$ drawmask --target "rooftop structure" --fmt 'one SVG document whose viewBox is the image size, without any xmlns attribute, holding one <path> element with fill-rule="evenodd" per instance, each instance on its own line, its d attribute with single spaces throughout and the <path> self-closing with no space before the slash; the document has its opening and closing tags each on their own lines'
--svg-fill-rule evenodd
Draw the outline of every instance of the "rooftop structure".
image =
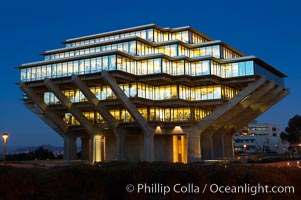
<svg viewBox="0 0 301 200">
<path fill-rule="evenodd" d="M 289 92 L 284 86 L 285 75 L 259 58 L 252 56 L 247 56 L 221 41 L 211 39 L 191 27 L 169 28 L 162 28 L 153 24 L 65 40 L 65 47 L 43 52 L 44 60 L 37 62 L 20 65 L 20 88 L 25 93 L 24 104 L 59 134 L 64 140 L 64 159 L 69 160 L 76 159 L 76 139 L 81 138 L 81 157 L 93 161 L 115 160 L 193 162 L 202 159 L 230 159 L 233 155 L 232 135 L 286 96 Z"/>
</svg>

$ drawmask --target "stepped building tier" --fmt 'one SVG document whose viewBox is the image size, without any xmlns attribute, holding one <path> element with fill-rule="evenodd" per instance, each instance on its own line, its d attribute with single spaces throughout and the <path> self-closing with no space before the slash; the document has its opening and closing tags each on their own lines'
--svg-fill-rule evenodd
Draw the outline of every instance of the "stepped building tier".
<svg viewBox="0 0 301 200">
<path fill-rule="evenodd" d="M 233 155 L 233 134 L 240 130 L 287 95 L 289 91 L 284 86 L 285 75 L 259 58 L 245 55 L 222 41 L 213 40 L 191 27 L 169 28 L 162 28 L 153 24 L 65 40 L 65 47 L 43 52 L 44 60 L 21 65 L 19 87 L 24 93 L 24 104 L 62 137 L 64 141 L 64 160 L 77 160 L 77 139 L 81 139 L 81 159 L 93 162 L 116 160 L 149 161 L 194 162 L 211 159 L 231 159 Z"/>
</svg>

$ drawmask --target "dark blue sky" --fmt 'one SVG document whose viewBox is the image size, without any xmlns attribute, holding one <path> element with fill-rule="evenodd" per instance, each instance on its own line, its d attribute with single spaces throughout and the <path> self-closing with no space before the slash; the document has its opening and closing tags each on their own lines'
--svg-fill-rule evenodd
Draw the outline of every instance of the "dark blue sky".
<svg viewBox="0 0 301 200">
<path fill-rule="evenodd" d="M 301 113 L 300 101 L 301 97 L 301 81 L 300 77 L 301 71 L 300 61 L 301 35 L 301 3 L 297 0 L 275 1 L 251 0 L 253 1 L 223 0 L 208 1 L 194 0 L 186 1 L 170 0 L 166 1 L 162 0 L 143 1 L 139 0 L 118 0 L 112 1 L 90 0 L 81 1 L 75 0 L 54 0 L 50 1 L 30 0 L 11 0 L 2 2 L 0 8 L 0 44 L 1 54 L 0 93 L 1 97 L 0 104 L 0 132 L 6 132 L 10 134 L 8 144 L 12 146 L 21 145 L 35 145 L 46 144 L 62 145 L 63 141 L 56 133 L 49 128 L 37 117 L 24 107 L 20 100 L 22 94 L 15 83 L 19 81 L 19 72 L 15 67 L 27 62 L 37 61 L 44 58 L 38 55 L 47 50 L 64 47 L 59 43 L 70 38 L 135 26 L 154 23 L 162 27 L 176 27 L 189 25 L 212 38 L 224 41 L 247 55 L 254 55 L 264 60 L 287 75 L 286 86 L 291 89 L 291 94 L 260 117 L 258 121 L 280 124 L 283 131 L 289 118 Z"/>
</svg>

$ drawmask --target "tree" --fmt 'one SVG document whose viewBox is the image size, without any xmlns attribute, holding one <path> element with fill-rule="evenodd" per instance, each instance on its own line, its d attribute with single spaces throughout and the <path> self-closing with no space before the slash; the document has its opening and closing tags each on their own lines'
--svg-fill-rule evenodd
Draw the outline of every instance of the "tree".
<svg viewBox="0 0 301 200">
<path fill-rule="evenodd" d="M 41 146 L 33 151 L 26 153 L 11 154 L 7 156 L 7 160 L 12 161 L 32 160 L 39 159 L 37 160 L 55 159 L 55 157 L 52 151 L 45 149 Z"/>
<path fill-rule="evenodd" d="M 38 148 L 33 152 L 33 157 L 36 159 L 40 160 L 53 159 L 55 158 L 54 154 L 50 151 L 46 149 L 45 150 L 42 146 Z"/>
<path fill-rule="evenodd" d="M 294 116 L 294 117 L 290 119 L 288 123 L 288 127 L 286 127 L 285 131 L 287 132 L 285 133 L 282 132 L 280 136 L 282 139 L 286 140 L 291 144 L 296 144 L 301 143 L 301 116 L 297 115 Z"/>
</svg>

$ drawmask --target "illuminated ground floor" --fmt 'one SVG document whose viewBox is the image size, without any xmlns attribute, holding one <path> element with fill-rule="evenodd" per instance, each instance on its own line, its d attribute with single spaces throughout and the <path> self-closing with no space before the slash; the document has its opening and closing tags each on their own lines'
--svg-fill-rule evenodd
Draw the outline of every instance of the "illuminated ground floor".
<svg viewBox="0 0 301 200">
<path fill-rule="evenodd" d="M 104 137 L 106 136 L 95 136 L 92 141 L 86 140 L 82 137 L 81 144 L 81 159 L 89 159 L 89 153 L 91 150 L 93 162 L 110 161 L 115 160 L 144 161 L 144 138 L 142 134 L 133 134 L 129 133 L 124 136 L 122 141 L 118 141 L 123 144 L 121 144 L 120 154 L 118 156 L 117 141 L 116 137 L 112 136 Z M 172 136 L 168 135 L 155 135 L 154 140 L 154 160 L 158 161 L 179 162 L 187 163 L 187 136 L 183 135 L 176 135 Z M 76 158 L 76 145 L 75 140 L 64 147 L 68 151 L 67 149 L 74 149 L 73 153 L 69 151 L 69 158 Z"/>
<path fill-rule="evenodd" d="M 104 136 L 96 135 L 93 139 L 81 138 L 81 146 L 80 159 L 87 160 L 90 158 L 92 162 L 97 162 L 118 160 L 137 161 L 141 161 L 145 160 L 145 155 L 148 147 L 145 145 L 149 144 L 142 133 L 127 130 L 129 131 L 122 131 L 118 137 L 111 134 L 110 136 Z M 154 161 L 179 162 L 188 163 L 188 136 L 185 134 L 176 134 L 168 135 L 159 133 L 154 135 L 153 140 L 153 144 L 154 148 L 152 157 Z M 219 143 L 214 143 L 215 152 L 214 157 L 216 159 L 231 159 L 233 155 L 233 147 L 231 141 L 232 134 L 224 136 L 225 140 L 219 142 L 226 142 L 227 138 L 230 145 L 225 145 L 222 150 Z M 72 160 L 77 158 L 76 145 L 76 137 L 69 137 L 65 139 L 65 158 L 68 160 Z M 204 145 L 203 150 L 205 152 L 211 152 L 211 146 Z M 194 161 L 201 161 L 201 155 L 200 157 Z M 174 130 L 181 129 L 179 126 L 174 128 Z M 201 138 L 199 138 L 199 142 L 201 145 Z M 210 159 L 211 154 L 206 157 Z M 195 151 L 199 151 L 197 148 Z"/>
</svg>

